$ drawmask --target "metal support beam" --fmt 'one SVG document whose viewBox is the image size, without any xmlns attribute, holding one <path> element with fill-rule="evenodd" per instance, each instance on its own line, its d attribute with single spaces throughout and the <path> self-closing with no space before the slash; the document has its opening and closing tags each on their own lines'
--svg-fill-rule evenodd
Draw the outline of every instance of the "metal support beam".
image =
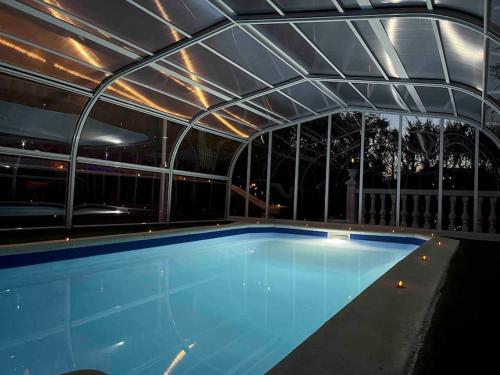
<svg viewBox="0 0 500 375">
<path fill-rule="evenodd" d="M 479 201 L 478 197 L 479 183 L 479 165 L 480 161 L 479 159 L 480 155 L 479 151 L 480 139 L 480 129 L 476 127 L 475 132 L 475 138 L 474 161 L 474 184 L 473 207 L 473 219 L 472 232 L 482 232 L 478 226 L 478 205 Z"/>
<path fill-rule="evenodd" d="M 438 186 L 438 210 L 437 217 L 438 215 L 437 221 L 438 219 L 437 226 L 436 230 L 442 230 L 442 221 L 443 209 L 442 211 L 443 203 L 443 175 L 444 153 L 444 119 L 441 119 L 440 122 L 439 145 L 439 166 L 438 179 L 439 177 Z"/>
<path fill-rule="evenodd" d="M 301 122 L 297 126 L 297 134 L 296 145 L 295 160 L 294 183 L 294 187 L 293 210 L 293 220 L 297 220 L 298 197 L 298 193 L 299 171 L 300 156 L 301 134 Z"/>
<path fill-rule="evenodd" d="M 247 159 L 247 165 L 246 186 L 245 207 L 245 217 L 249 218 L 249 203 L 250 187 L 251 171 L 252 163 L 251 165 L 252 151 L 252 142 L 250 141 L 248 142 Z"/>
<path fill-rule="evenodd" d="M 362 114 L 361 143 L 360 148 L 360 168 L 359 183 L 358 206 L 358 224 L 363 224 L 363 194 L 364 172 L 364 147 L 365 143 L 366 121 L 366 114 L 364 111 Z"/>
<path fill-rule="evenodd" d="M 330 199 L 329 195 L 330 185 L 330 174 L 331 144 L 332 122 L 332 115 L 329 115 L 328 118 L 327 142 L 326 158 L 325 179 L 325 190 L 324 213 L 324 218 L 323 220 L 325 224 L 328 220 L 329 200 Z"/>
<path fill-rule="evenodd" d="M 396 209 L 396 226 L 400 226 L 400 215 L 401 193 L 401 165 L 402 159 L 401 155 L 402 149 L 402 133 L 403 127 L 401 114 L 398 118 L 399 123 L 398 126 L 398 140 L 397 163 L 397 176 Z"/>
<path fill-rule="evenodd" d="M 265 218 L 268 219 L 269 217 L 270 191 L 271 168 L 272 158 L 272 136 L 273 132 L 271 130 L 268 134 L 268 142 L 267 159 L 266 180 L 266 199 L 265 214 Z"/>
</svg>

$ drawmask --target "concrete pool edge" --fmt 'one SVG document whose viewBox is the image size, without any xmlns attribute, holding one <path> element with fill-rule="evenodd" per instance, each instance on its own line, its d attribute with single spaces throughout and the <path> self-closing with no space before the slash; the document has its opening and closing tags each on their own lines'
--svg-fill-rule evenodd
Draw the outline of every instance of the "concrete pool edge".
<svg viewBox="0 0 500 375">
<path fill-rule="evenodd" d="M 451 239 L 435 237 L 418 248 L 397 264 L 329 320 L 272 369 L 268 373 L 273 375 L 310 373 L 319 375 L 326 374 L 406 374 L 410 373 L 423 337 L 428 326 L 451 260 L 457 249 L 459 241 Z M 405 287 L 401 289 L 396 287 L 398 280 L 403 280 Z M 422 260 L 423 255 L 427 256 L 427 261 Z"/>
</svg>

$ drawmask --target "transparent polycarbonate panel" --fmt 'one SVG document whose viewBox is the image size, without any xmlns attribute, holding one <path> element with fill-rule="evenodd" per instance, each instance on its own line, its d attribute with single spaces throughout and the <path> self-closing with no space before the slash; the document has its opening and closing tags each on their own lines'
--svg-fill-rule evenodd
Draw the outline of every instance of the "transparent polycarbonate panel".
<svg viewBox="0 0 500 375">
<path fill-rule="evenodd" d="M 245 216 L 246 185 L 247 177 L 248 146 L 245 146 L 241 152 L 234 166 L 232 177 L 231 186 L 231 195 L 230 208 L 229 213 L 233 216 Z"/>
<path fill-rule="evenodd" d="M 390 221 L 389 209 L 386 207 L 392 207 L 391 196 L 396 195 L 397 173 L 398 137 L 399 129 L 399 116 L 388 114 L 366 114 L 364 154 L 363 198 L 362 205 L 362 223 L 385 225 Z"/>
<path fill-rule="evenodd" d="M 359 9 L 359 4 L 357 0 L 337 0 L 337 1 L 343 8 L 344 9 Z"/>
<path fill-rule="evenodd" d="M 264 127 L 267 125 L 276 123 L 267 118 L 255 113 L 259 110 L 247 104 L 247 108 L 244 108 L 238 105 L 234 105 L 220 110 L 218 113 L 227 116 L 244 125 L 251 127 L 257 127 L 259 128 Z M 251 107 L 254 111 L 247 109 Z M 260 110 L 261 112 L 265 111 Z"/>
<path fill-rule="evenodd" d="M 500 114 L 490 108 L 489 106 L 485 105 L 485 119 L 484 126 L 491 132 L 499 139 L 500 139 Z"/>
<path fill-rule="evenodd" d="M 329 10 L 337 10 L 332 1 L 333 0 L 310 0 L 306 1 L 300 0 L 275 0 L 275 4 L 277 4 L 285 13 L 292 12 L 312 11 Z"/>
<path fill-rule="evenodd" d="M 0 155 L 0 191 L 2 192 L 0 200 L 0 228 L 23 228 L 36 227 L 59 226 L 64 224 L 66 189 L 68 163 L 66 162 L 17 156 Z"/>
<path fill-rule="evenodd" d="M 157 111 L 176 117 L 182 120 L 189 120 L 200 111 L 200 108 L 194 106 L 169 96 L 160 93 L 139 85 L 120 79 L 111 84 L 105 91 L 107 95 L 128 101 L 134 102 Z"/>
<path fill-rule="evenodd" d="M 265 133 L 256 138 L 252 141 L 251 164 L 249 192 L 250 193 L 249 204 L 249 217 L 265 217 L 266 196 L 267 162 L 269 133 Z"/>
<path fill-rule="evenodd" d="M 297 76 L 297 73 L 293 70 L 240 28 L 234 27 L 202 42 L 206 45 L 227 57 L 240 66 L 254 74 L 269 83 L 274 84 L 289 80 Z"/>
<path fill-rule="evenodd" d="M 340 106 L 312 84 L 308 82 L 304 82 L 287 88 L 282 90 L 281 91 L 288 95 L 311 110 L 318 112 L 322 112 L 327 110 L 334 109 Z"/>
<path fill-rule="evenodd" d="M 185 127 L 171 121 L 105 102 L 99 101 L 93 108 L 84 126 L 79 145 L 78 155 L 82 156 L 106 160 L 161 167 L 168 167 L 171 152 L 180 133 Z"/>
<path fill-rule="evenodd" d="M 479 148 L 480 152 L 479 157 L 478 184 L 478 220 L 477 231 L 484 233 L 500 233 L 500 220 L 496 220 L 500 215 L 500 150 L 496 144 L 486 135 L 481 133 L 479 141 Z"/>
<path fill-rule="evenodd" d="M 22 43 L 4 36 L 0 36 L 0 61 L 16 67 L 23 68 L 78 85 L 90 88 L 95 88 L 106 76 L 104 73 L 75 62 L 33 47 L 24 43 Z"/>
<path fill-rule="evenodd" d="M 280 48 L 285 54 L 289 56 L 310 74 L 321 74 L 338 75 L 338 73 L 327 61 L 317 54 L 311 45 L 307 43 L 301 35 L 288 24 L 269 24 L 256 26 L 258 30 Z"/>
<path fill-rule="evenodd" d="M 481 120 L 481 101 L 478 99 L 462 92 L 453 89 L 453 94 L 455 101 L 457 111 L 459 116 L 461 116 L 480 122 Z"/>
<path fill-rule="evenodd" d="M 390 40 L 396 51 L 404 67 L 406 72 L 410 78 L 425 78 L 444 79 L 444 74 L 440 57 L 437 43 L 436 43 L 431 21 L 422 19 L 411 19 L 392 18 L 382 21 L 384 27 Z"/>
<path fill-rule="evenodd" d="M 349 83 L 339 82 L 325 82 L 327 81 L 321 83 L 328 88 L 332 92 L 342 100 L 349 106 L 362 107 L 371 107 L 368 103 Z"/>
<path fill-rule="evenodd" d="M 358 221 L 358 210 L 357 212 L 358 200 L 356 190 L 359 190 L 359 173 L 361 142 L 361 113 L 345 112 L 332 115 L 332 122 L 330 152 L 329 188 L 328 219 L 344 221 L 348 223 L 354 223 Z"/>
<path fill-rule="evenodd" d="M 380 84 L 355 84 L 358 90 L 373 104 L 377 107 L 383 109 L 397 109 L 395 110 L 406 109 L 398 96 L 395 88 L 390 85 Z"/>
<path fill-rule="evenodd" d="M 73 58 L 95 67 L 113 71 L 133 61 L 132 59 L 96 43 L 44 21 L 12 8 L 8 6 L 0 5 L 0 30 L 7 34 L 38 46 L 49 49 Z"/>
<path fill-rule="evenodd" d="M 206 179 L 184 176 L 174 175 L 173 179 L 171 209 L 171 221 L 196 221 L 205 220 L 224 219 L 227 183 L 225 181 Z"/>
<path fill-rule="evenodd" d="M 270 184 L 269 211 L 269 217 L 274 217 L 282 219 L 293 219 L 294 186 L 295 174 L 295 160 L 296 152 L 297 130 L 297 126 L 293 126 L 272 132 L 273 141 L 272 145 L 271 168 L 270 174 L 271 178 Z"/>
<path fill-rule="evenodd" d="M 431 118 L 407 116 L 402 118 L 401 153 L 401 210 L 400 225 L 404 227 L 424 228 L 428 229 L 437 227 L 439 170 L 439 154 L 440 120 Z"/>
<path fill-rule="evenodd" d="M 297 220 L 323 221 L 324 217 L 325 197 L 325 184 L 326 170 L 328 118 L 324 117 L 319 119 L 308 122 L 301 125 L 300 140 L 299 165 L 297 205 Z"/>
<path fill-rule="evenodd" d="M 159 195 L 160 189 L 166 188 L 166 174 L 128 169 L 77 163 L 73 220 L 74 225 L 116 224 L 127 223 L 137 223 L 156 222 L 160 221 Z"/>
<path fill-rule="evenodd" d="M 346 75 L 357 76 L 367 76 L 382 77 L 381 73 L 375 64 L 347 24 L 343 22 L 320 22 L 318 23 L 306 23 L 300 24 L 300 28 L 308 37 L 329 59 L 338 68 Z"/>
<path fill-rule="evenodd" d="M 151 67 L 145 67 L 130 74 L 126 76 L 129 79 L 138 82 L 176 97 L 179 98 L 203 108 L 207 108 L 223 101 L 222 99 L 214 95 L 199 87 L 182 80 L 167 71 L 160 68 L 158 69 Z"/>
<path fill-rule="evenodd" d="M 498 104 L 500 104 L 500 46 L 490 41 L 489 46 L 488 65 L 486 81 L 487 89 L 487 94 Z"/>
<path fill-rule="evenodd" d="M 451 100 L 450 94 L 448 89 L 443 88 L 431 87 L 421 87 L 417 86 L 415 89 L 419 95 L 425 107 L 428 112 L 453 114 L 453 106 Z"/>
<path fill-rule="evenodd" d="M 484 14 L 484 0 L 476 0 L 472 1 L 468 0 L 434 0 L 434 6 L 438 8 L 441 7 L 459 11 L 471 14 L 479 18 L 482 18 Z"/>
<path fill-rule="evenodd" d="M 138 3 L 187 33 L 192 34 L 207 28 L 223 20 L 225 16 L 208 2 L 196 0 L 185 0 L 181 1 L 175 0 L 145 0 Z"/>
<path fill-rule="evenodd" d="M 442 229 L 453 231 L 472 231 L 473 224 L 474 169 L 475 131 L 475 127 L 458 122 L 445 121 L 444 132 L 444 143 L 443 166 Z"/>
<path fill-rule="evenodd" d="M 162 49 L 184 38 L 185 37 L 160 21 L 149 15 L 145 12 L 125 1 L 119 0 L 108 0 L 104 1 L 96 0 L 87 0 L 83 2 L 71 0 L 59 0 L 56 2 L 52 2 L 55 6 L 95 26 L 116 36 L 152 52 Z"/>
<path fill-rule="evenodd" d="M 500 13 L 494 10 L 500 6 L 500 0 L 490 0 L 489 18 L 488 27 L 490 29 L 498 34 L 500 31 Z"/>
<path fill-rule="evenodd" d="M 252 1 L 244 0 L 224 0 L 223 2 L 228 6 L 235 12 L 238 14 L 253 14 L 272 13 L 276 11 L 264 0 L 250 0 Z"/>
<path fill-rule="evenodd" d="M 78 118 L 88 98 L 69 92 L 6 75 L 0 74 L 0 145 L 10 147 L 59 153 L 69 153 L 70 146 Z"/>
<path fill-rule="evenodd" d="M 446 59 L 451 80 L 469 85 L 479 90 L 482 90 L 482 81 L 484 58 L 484 44 L 482 35 L 457 24 L 446 21 L 439 21 L 439 23 Z"/>
<path fill-rule="evenodd" d="M 418 112 L 420 112 L 420 108 L 416 105 L 415 100 L 412 96 L 407 85 L 394 85 L 394 86 L 400 95 L 404 102 L 405 103 L 407 104 L 411 111 Z"/>
<path fill-rule="evenodd" d="M 220 175 L 228 175 L 228 168 L 236 150 L 240 146 L 240 142 L 200 130 L 192 128 L 187 134 L 182 141 L 177 152 L 174 168 L 178 170 L 182 170 Z"/>
<path fill-rule="evenodd" d="M 407 6 L 411 7 L 422 6 L 426 6 L 426 0 L 370 0 L 371 4 L 376 8 L 381 7 L 403 7 Z"/>
<path fill-rule="evenodd" d="M 197 122 L 203 126 L 228 134 L 242 138 L 246 138 L 256 130 L 252 128 L 235 121 L 219 113 L 214 113 L 206 116 Z"/>
<path fill-rule="evenodd" d="M 263 96 L 261 96 L 251 101 L 269 110 L 279 114 L 289 119 L 294 119 L 300 117 L 304 115 L 313 114 L 309 111 L 295 102 L 278 92 L 274 92 Z"/>
<path fill-rule="evenodd" d="M 175 54 L 167 58 L 168 61 L 180 66 L 188 71 L 198 75 L 222 86 L 234 93 L 241 95 L 266 87 L 265 84 L 250 75 L 207 49 L 199 45 L 194 45 Z"/>
</svg>

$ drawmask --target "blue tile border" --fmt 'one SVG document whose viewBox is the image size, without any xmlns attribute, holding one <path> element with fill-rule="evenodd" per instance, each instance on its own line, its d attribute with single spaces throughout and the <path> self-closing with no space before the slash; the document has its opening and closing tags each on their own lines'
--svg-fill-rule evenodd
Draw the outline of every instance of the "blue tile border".
<svg viewBox="0 0 500 375">
<path fill-rule="evenodd" d="M 0 269 L 10 268 L 64 260 L 74 259 L 84 257 L 108 254 L 126 251 L 138 250 L 153 247 L 218 238 L 243 234 L 262 233 L 270 233 L 291 234 L 327 238 L 329 232 L 323 231 L 265 226 L 259 227 L 246 227 L 230 229 L 216 230 L 197 233 L 173 235 L 166 235 L 165 237 L 127 241 L 128 242 L 108 243 L 87 246 L 71 247 L 56 250 L 0 256 Z"/>
<path fill-rule="evenodd" d="M 420 245 L 425 244 L 426 240 L 416 237 L 408 237 L 380 235 L 362 234 L 354 234 L 354 233 L 350 235 L 351 240 L 375 241 L 384 242 L 398 243 L 407 244 Z"/>
</svg>

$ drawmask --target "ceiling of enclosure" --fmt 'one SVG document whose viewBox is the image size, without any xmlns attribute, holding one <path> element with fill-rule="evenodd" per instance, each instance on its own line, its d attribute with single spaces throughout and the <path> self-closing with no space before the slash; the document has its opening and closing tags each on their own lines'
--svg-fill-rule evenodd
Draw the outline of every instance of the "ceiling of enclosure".
<svg viewBox="0 0 500 375">
<path fill-rule="evenodd" d="M 337 110 L 365 110 L 433 114 L 465 119 L 497 132 L 500 68 L 499 3 L 480 0 L 112 0 L 0 0 L 0 66 L 2 70 L 36 76 L 90 96 L 101 95 L 103 99 L 151 113 L 185 124 L 193 124 L 241 138 L 268 127 L 308 119 Z"/>
</svg>

